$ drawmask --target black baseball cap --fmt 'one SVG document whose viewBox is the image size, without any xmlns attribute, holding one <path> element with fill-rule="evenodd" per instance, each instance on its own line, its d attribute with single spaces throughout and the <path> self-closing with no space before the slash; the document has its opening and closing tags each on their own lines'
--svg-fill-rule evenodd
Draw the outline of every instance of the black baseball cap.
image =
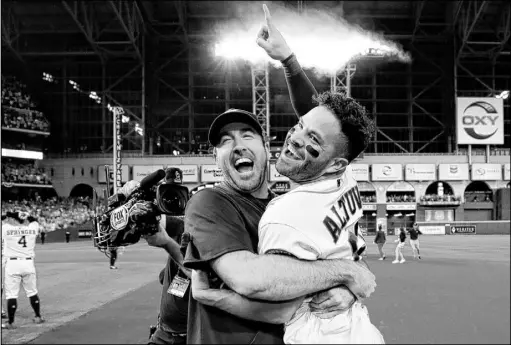
<svg viewBox="0 0 511 345">
<path fill-rule="evenodd" d="M 245 123 L 249 125 L 255 129 L 259 135 L 263 136 L 263 129 L 260 124 L 256 117 L 253 113 L 244 110 L 238 109 L 230 109 L 225 112 L 219 115 L 214 119 L 209 131 L 208 136 L 209 143 L 213 146 L 217 145 L 220 139 L 219 135 L 222 128 L 226 125 L 234 122 L 238 122 Z"/>
</svg>

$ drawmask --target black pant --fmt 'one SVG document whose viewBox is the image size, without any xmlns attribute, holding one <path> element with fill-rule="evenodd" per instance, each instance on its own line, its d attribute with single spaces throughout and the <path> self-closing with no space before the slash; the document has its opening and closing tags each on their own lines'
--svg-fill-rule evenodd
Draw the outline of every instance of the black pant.
<svg viewBox="0 0 511 345">
<path fill-rule="evenodd" d="M 155 332 L 151 337 L 149 342 L 148 345 L 155 345 L 176 344 L 186 344 L 186 337 L 181 336 L 173 335 L 171 333 L 163 331 L 160 327 Z"/>
<path fill-rule="evenodd" d="M 45 240 L 45 233 L 41 233 L 41 244 L 44 244 Z"/>
<path fill-rule="evenodd" d="M 116 250 L 111 250 L 110 253 L 110 266 L 114 266 L 117 258 L 117 250 L 115 249 Z"/>
<path fill-rule="evenodd" d="M 70 234 L 65 233 L 67 234 L 65 234 L 66 238 L 66 243 L 69 243 L 70 239 Z"/>
</svg>

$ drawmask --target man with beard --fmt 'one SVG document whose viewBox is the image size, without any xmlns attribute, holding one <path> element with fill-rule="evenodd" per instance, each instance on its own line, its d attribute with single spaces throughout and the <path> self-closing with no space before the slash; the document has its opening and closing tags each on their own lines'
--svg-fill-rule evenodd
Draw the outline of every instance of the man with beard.
<svg viewBox="0 0 511 345">
<path fill-rule="evenodd" d="M 312 98 L 317 106 L 300 118 L 298 124 L 289 131 L 276 166 L 279 173 L 290 178 L 292 182 L 292 191 L 272 200 L 269 204 L 259 224 L 259 243 L 258 250 L 260 254 L 280 254 L 289 255 L 302 260 L 345 259 L 359 260 L 366 247 L 363 239 L 358 233 L 358 221 L 362 214 L 362 206 L 356 182 L 348 165 L 366 148 L 374 130 L 374 124 L 365 113 L 365 109 L 352 99 L 341 93 L 326 92 Z M 352 343 L 357 341 L 383 343 L 382 335 L 370 322 L 365 307 L 357 302 L 348 310 L 329 320 L 317 315 L 309 305 L 313 298 L 302 298 L 302 304 L 286 325 L 284 343 Z M 257 320 L 265 302 L 254 301 L 228 290 L 210 289 L 205 273 L 193 272 L 192 277 L 193 297 L 203 303 L 247 319 Z M 267 22 L 267 31 L 260 34 L 259 45 L 265 49 L 270 56 L 280 61 L 291 70 L 303 73 L 281 34 L 272 23 L 268 10 L 264 5 Z M 365 326 L 362 332 L 352 324 L 355 319 L 363 319 Z"/>
</svg>

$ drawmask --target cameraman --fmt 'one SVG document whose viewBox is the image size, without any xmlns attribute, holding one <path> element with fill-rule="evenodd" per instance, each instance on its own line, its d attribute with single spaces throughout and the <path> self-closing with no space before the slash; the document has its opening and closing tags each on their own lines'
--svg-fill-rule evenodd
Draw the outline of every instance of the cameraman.
<svg viewBox="0 0 511 345">
<path fill-rule="evenodd" d="M 185 250 L 189 240 L 185 239 L 180 240 L 184 230 L 184 220 L 177 217 L 173 217 L 163 214 L 160 218 L 158 226 L 158 231 L 156 234 L 143 236 L 150 246 L 162 248 L 166 250 L 169 255 L 166 266 L 160 275 L 160 282 L 163 286 L 157 325 L 155 331 L 150 337 L 149 344 L 186 344 L 189 288 L 190 282 L 190 271 L 183 266 L 183 255 L 182 250 Z M 165 184 L 182 184 L 182 170 L 175 168 L 166 169 Z M 182 242 L 181 247 L 178 242 Z"/>
<path fill-rule="evenodd" d="M 163 276 L 161 282 L 163 286 L 157 328 L 150 338 L 149 344 L 186 344 L 187 320 L 188 311 L 189 283 L 190 272 L 182 266 L 183 258 L 178 240 L 183 232 L 184 226 L 182 221 L 180 225 L 170 221 L 169 217 L 162 215 L 158 233 L 145 237 L 149 245 L 155 247 L 164 248 L 169 254 L 166 266 L 162 272 Z M 174 289 L 175 281 L 183 282 L 181 291 Z M 184 240 L 181 246 L 185 248 L 188 241 Z M 179 292 L 183 293 L 182 298 Z"/>
</svg>

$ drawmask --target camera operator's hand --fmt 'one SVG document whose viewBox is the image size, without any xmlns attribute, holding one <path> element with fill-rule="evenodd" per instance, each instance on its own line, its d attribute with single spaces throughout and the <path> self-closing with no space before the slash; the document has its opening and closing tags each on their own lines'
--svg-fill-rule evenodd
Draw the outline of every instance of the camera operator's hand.
<svg viewBox="0 0 511 345">
<path fill-rule="evenodd" d="M 160 216 L 157 208 L 152 202 L 148 201 L 139 201 L 130 208 L 129 213 L 129 218 L 131 222 L 131 227 L 133 230 L 141 235 L 146 235 L 155 233 L 159 230 L 157 228 L 160 218 Z"/>
<path fill-rule="evenodd" d="M 158 224 L 158 230 L 156 233 L 149 235 L 143 235 L 142 237 L 146 239 L 147 242 L 150 246 L 162 248 L 169 244 L 171 241 L 171 239 L 167 232 L 162 226 L 161 224 Z"/>
</svg>

